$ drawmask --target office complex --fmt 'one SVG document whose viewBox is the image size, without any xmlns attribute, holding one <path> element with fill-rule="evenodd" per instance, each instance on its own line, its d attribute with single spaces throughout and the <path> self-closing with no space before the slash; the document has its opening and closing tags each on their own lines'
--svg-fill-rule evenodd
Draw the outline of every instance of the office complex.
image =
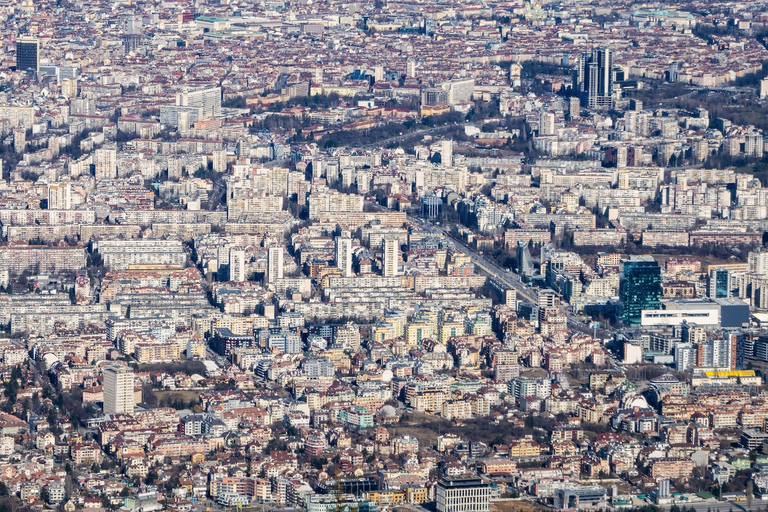
<svg viewBox="0 0 768 512">
<path fill-rule="evenodd" d="M 623 311 L 622 316 L 623 321 L 626 325 L 635 326 L 641 324 L 642 310 L 659 309 L 662 290 L 661 285 L 661 269 L 657 261 L 650 256 L 630 256 L 629 260 L 625 261 L 620 290 L 620 297 Z"/>
<path fill-rule="evenodd" d="M 731 282 L 731 273 L 726 269 L 712 269 L 709 274 L 709 283 L 708 296 L 713 299 L 722 298 L 727 298 L 731 297 L 731 291 L 732 287 Z"/>
<path fill-rule="evenodd" d="M 16 45 L 16 66 L 18 70 L 27 71 L 31 70 L 35 72 L 39 71 L 39 40 L 35 38 L 18 38 Z"/>
<path fill-rule="evenodd" d="M 130 367 L 119 365 L 106 366 L 102 371 L 103 375 L 103 382 L 104 404 L 103 409 L 105 414 L 128 413 L 132 413 L 134 409 L 134 372 Z"/>
<path fill-rule="evenodd" d="M 478 478 L 445 478 L 438 481 L 435 491 L 437 512 L 487 512 L 489 509 L 489 503 L 491 491 L 490 484 L 484 482 Z"/>
<path fill-rule="evenodd" d="M 577 79 L 579 91 L 586 99 L 587 107 L 592 108 L 610 108 L 612 103 L 612 89 L 613 81 L 612 76 L 613 60 L 612 49 L 602 47 L 593 49 L 590 53 L 586 53 L 582 55 L 577 74 Z"/>
</svg>

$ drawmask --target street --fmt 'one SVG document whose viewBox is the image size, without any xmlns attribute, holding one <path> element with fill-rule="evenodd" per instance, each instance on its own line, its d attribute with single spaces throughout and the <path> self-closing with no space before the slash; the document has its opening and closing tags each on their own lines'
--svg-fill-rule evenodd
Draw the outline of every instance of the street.
<svg viewBox="0 0 768 512">
<path fill-rule="evenodd" d="M 431 224 L 424 219 L 413 215 L 408 215 L 408 220 L 425 228 L 429 228 L 440 232 L 447 238 L 451 240 L 469 256 L 480 273 L 517 291 L 518 300 L 523 300 L 538 305 L 538 289 L 522 282 L 517 274 L 511 274 L 506 271 L 475 250 L 465 244 L 459 239 L 451 234 L 449 230 L 437 225 Z M 593 334 L 594 330 L 580 317 L 568 311 L 566 306 L 561 306 L 567 317 L 568 328 L 587 334 Z M 605 330 L 600 333 L 605 335 Z"/>
</svg>

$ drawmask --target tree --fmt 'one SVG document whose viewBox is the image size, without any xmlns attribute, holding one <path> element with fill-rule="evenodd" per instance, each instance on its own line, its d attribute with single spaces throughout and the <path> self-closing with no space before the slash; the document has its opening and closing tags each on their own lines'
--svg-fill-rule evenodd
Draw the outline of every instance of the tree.
<svg viewBox="0 0 768 512">
<path fill-rule="evenodd" d="M 11 406 L 15 404 L 17 400 L 17 396 L 18 382 L 12 378 L 6 382 L 5 385 L 4 393 L 6 397 L 8 402 Z"/>
<path fill-rule="evenodd" d="M 672 154 L 670 157 L 668 165 L 670 167 L 676 167 L 677 165 L 677 156 L 676 154 Z"/>
<path fill-rule="evenodd" d="M 323 466 L 328 464 L 328 461 L 326 457 L 323 456 L 319 458 L 312 459 L 311 463 L 312 467 L 318 470 L 322 469 Z"/>
</svg>

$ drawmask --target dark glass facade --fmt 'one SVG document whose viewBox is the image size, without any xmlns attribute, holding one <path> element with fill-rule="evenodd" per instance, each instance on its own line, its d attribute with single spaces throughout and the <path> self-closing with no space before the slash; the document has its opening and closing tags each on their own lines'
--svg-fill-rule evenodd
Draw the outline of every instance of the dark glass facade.
<svg viewBox="0 0 768 512">
<path fill-rule="evenodd" d="M 657 261 L 651 257 L 634 257 L 624 263 L 624 269 L 620 292 L 620 296 L 622 303 L 622 319 L 625 325 L 636 326 L 640 324 L 642 310 L 659 309 L 661 305 L 660 300 L 662 295 L 661 278 L 661 269 Z"/>
<path fill-rule="evenodd" d="M 19 40 L 16 45 L 17 55 L 17 70 L 32 70 L 36 72 L 38 71 L 38 51 L 39 45 L 37 40 Z"/>
</svg>

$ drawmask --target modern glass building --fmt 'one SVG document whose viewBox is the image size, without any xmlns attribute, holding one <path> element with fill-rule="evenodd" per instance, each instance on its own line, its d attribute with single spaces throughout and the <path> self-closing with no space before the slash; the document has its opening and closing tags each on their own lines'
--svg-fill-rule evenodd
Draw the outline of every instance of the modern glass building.
<svg viewBox="0 0 768 512">
<path fill-rule="evenodd" d="M 653 257 L 644 255 L 642 256 L 631 256 L 629 260 L 625 262 L 620 290 L 620 296 L 622 304 L 622 319 L 625 325 L 632 326 L 641 325 L 641 310 L 658 309 L 662 306 L 660 300 L 662 295 L 661 278 L 661 269 L 658 263 Z"/>
<path fill-rule="evenodd" d="M 731 295 L 731 283 L 730 274 L 727 269 L 714 269 L 710 271 L 709 280 L 709 297 L 713 299 L 722 298 L 729 298 Z"/>
<path fill-rule="evenodd" d="M 31 70 L 38 73 L 39 67 L 38 57 L 39 45 L 39 41 L 35 38 L 19 38 L 16 43 L 17 57 L 17 62 L 16 66 L 18 70 L 26 71 Z"/>
<path fill-rule="evenodd" d="M 587 98 L 587 104 L 590 108 L 611 106 L 613 82 L 613 56 L 610 48 L 595 48 L 589 53 L 583 54 L 577 70 L 577 83 L 581 93 Z"/>
</svg>

